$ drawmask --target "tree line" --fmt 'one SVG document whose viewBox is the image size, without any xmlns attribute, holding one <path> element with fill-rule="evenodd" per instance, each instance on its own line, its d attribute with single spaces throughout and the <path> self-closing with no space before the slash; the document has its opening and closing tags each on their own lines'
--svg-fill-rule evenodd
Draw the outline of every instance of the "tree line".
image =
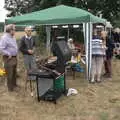
<svg viewBox="0 0 120 120">
<path fill-rule="evenodd" d="M 104 18 L 105 18 L 113 23 L 114 23 L 115 20 L 119 18 L 120 20 L 120 13 L 119 15 L 120 9 L 120 0 L 5 0 L 5 7 L 6 9 L 11 11 L 12 12 L 8 15 L 9 17 L 23 14 L 28 13 L 35 11 L 36 11 L 51 7 L 63 4 L 66 5 L 75 7 L 83 9 L 88 11 L 94 14 L 95 15 L 100 16 L 100 15 Z"/>
</svg>

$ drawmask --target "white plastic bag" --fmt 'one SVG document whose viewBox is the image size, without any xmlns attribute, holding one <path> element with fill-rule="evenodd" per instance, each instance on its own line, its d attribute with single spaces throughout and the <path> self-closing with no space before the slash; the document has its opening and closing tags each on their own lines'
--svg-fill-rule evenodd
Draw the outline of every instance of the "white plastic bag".
<svg viewBox="0 0 120 120">
<path fill-rule="evenodd" d="M 78 91 L 76 89 L 70 88 L 68 90 L 67 96 L 74 95 L 78 94 Z"/>
</svg>

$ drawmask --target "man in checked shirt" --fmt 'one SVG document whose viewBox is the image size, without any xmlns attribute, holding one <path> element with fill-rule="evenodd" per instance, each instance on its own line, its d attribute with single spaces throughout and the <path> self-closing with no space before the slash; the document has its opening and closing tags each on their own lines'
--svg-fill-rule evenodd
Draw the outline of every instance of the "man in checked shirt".
<svg viewBox="0 0 120 120">
<path fill-rule="evenodd" d="M 1 38 L 0 43 L 0 51 L 2 54 L 3 55 L 4 67 L 7 73 L 7 83 L 8 91 L 12 91 L 17 87 L 16 80 L 16 75 L 17 59 L 18 48 L 17 45 L 15 37 L 14 39 L 15 31 L 15 25 L 11 24 L 7 25 L 5 28 L 5 32 Z"/>
</svg>

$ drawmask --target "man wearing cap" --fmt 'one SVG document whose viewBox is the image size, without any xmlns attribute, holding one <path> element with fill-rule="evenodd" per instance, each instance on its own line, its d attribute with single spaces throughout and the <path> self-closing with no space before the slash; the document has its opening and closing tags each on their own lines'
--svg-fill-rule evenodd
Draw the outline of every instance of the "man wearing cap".
<svg viewBox="0 0 120 120">
<path fill-rule="evenodd" d="M 17 86 L 16 83 L 16 73 L 17 61 L 17 57 L 18 49 L 16 41 L 14 37 L 15 31 L 15 25 L 11 24 L 9 26 L 8 24 L 5 28 L 5 32 L 3 36 L 1 37 L 0 44 L 0 50 L 3 56 L 4 66 L 7 73 L 7 83 L 8 91 L 13 91 L 16 86 Z"/>
<path fill-rule="evenodd" d="M 24 63 L 27 71 L 26 71 L 28 75 L 29 70 L 34 69 L 36 69 L 36 64 L 34 56 L 34 53 L 35 41 L 32 35 L 31 36 L 32 30 L 30 26 L 29 26 L 25 28 L 25 34 L 21 39 L 20 46 L 20 50 L 23 54 L 24 59 Z M 29 79 L 31 78 L 26 78 Z"/>
</svg>

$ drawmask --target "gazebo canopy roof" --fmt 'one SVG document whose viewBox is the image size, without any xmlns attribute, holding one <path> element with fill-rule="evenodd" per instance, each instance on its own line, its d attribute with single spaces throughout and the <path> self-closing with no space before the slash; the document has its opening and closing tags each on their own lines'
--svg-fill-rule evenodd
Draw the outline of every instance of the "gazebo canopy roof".
<svg viewBox="0 0 120 120">
<path fill-rule="evenodd" d="M 66 6 L 64 5 L 61 5 L 54 7 L 38 11 L 26 14 L 19 16 L 13 17 L 9 19 L 6 20 L 6 23 L 9 24 L 13 23 L 17 25 L 53 25 L 70 24 L 78 24 L 86 22 L 99 23 L 105 23 L 105 20 L 93 15 L 94 14 L 89 13 L 89 12 L 78 8 Z"/>
</svg>

